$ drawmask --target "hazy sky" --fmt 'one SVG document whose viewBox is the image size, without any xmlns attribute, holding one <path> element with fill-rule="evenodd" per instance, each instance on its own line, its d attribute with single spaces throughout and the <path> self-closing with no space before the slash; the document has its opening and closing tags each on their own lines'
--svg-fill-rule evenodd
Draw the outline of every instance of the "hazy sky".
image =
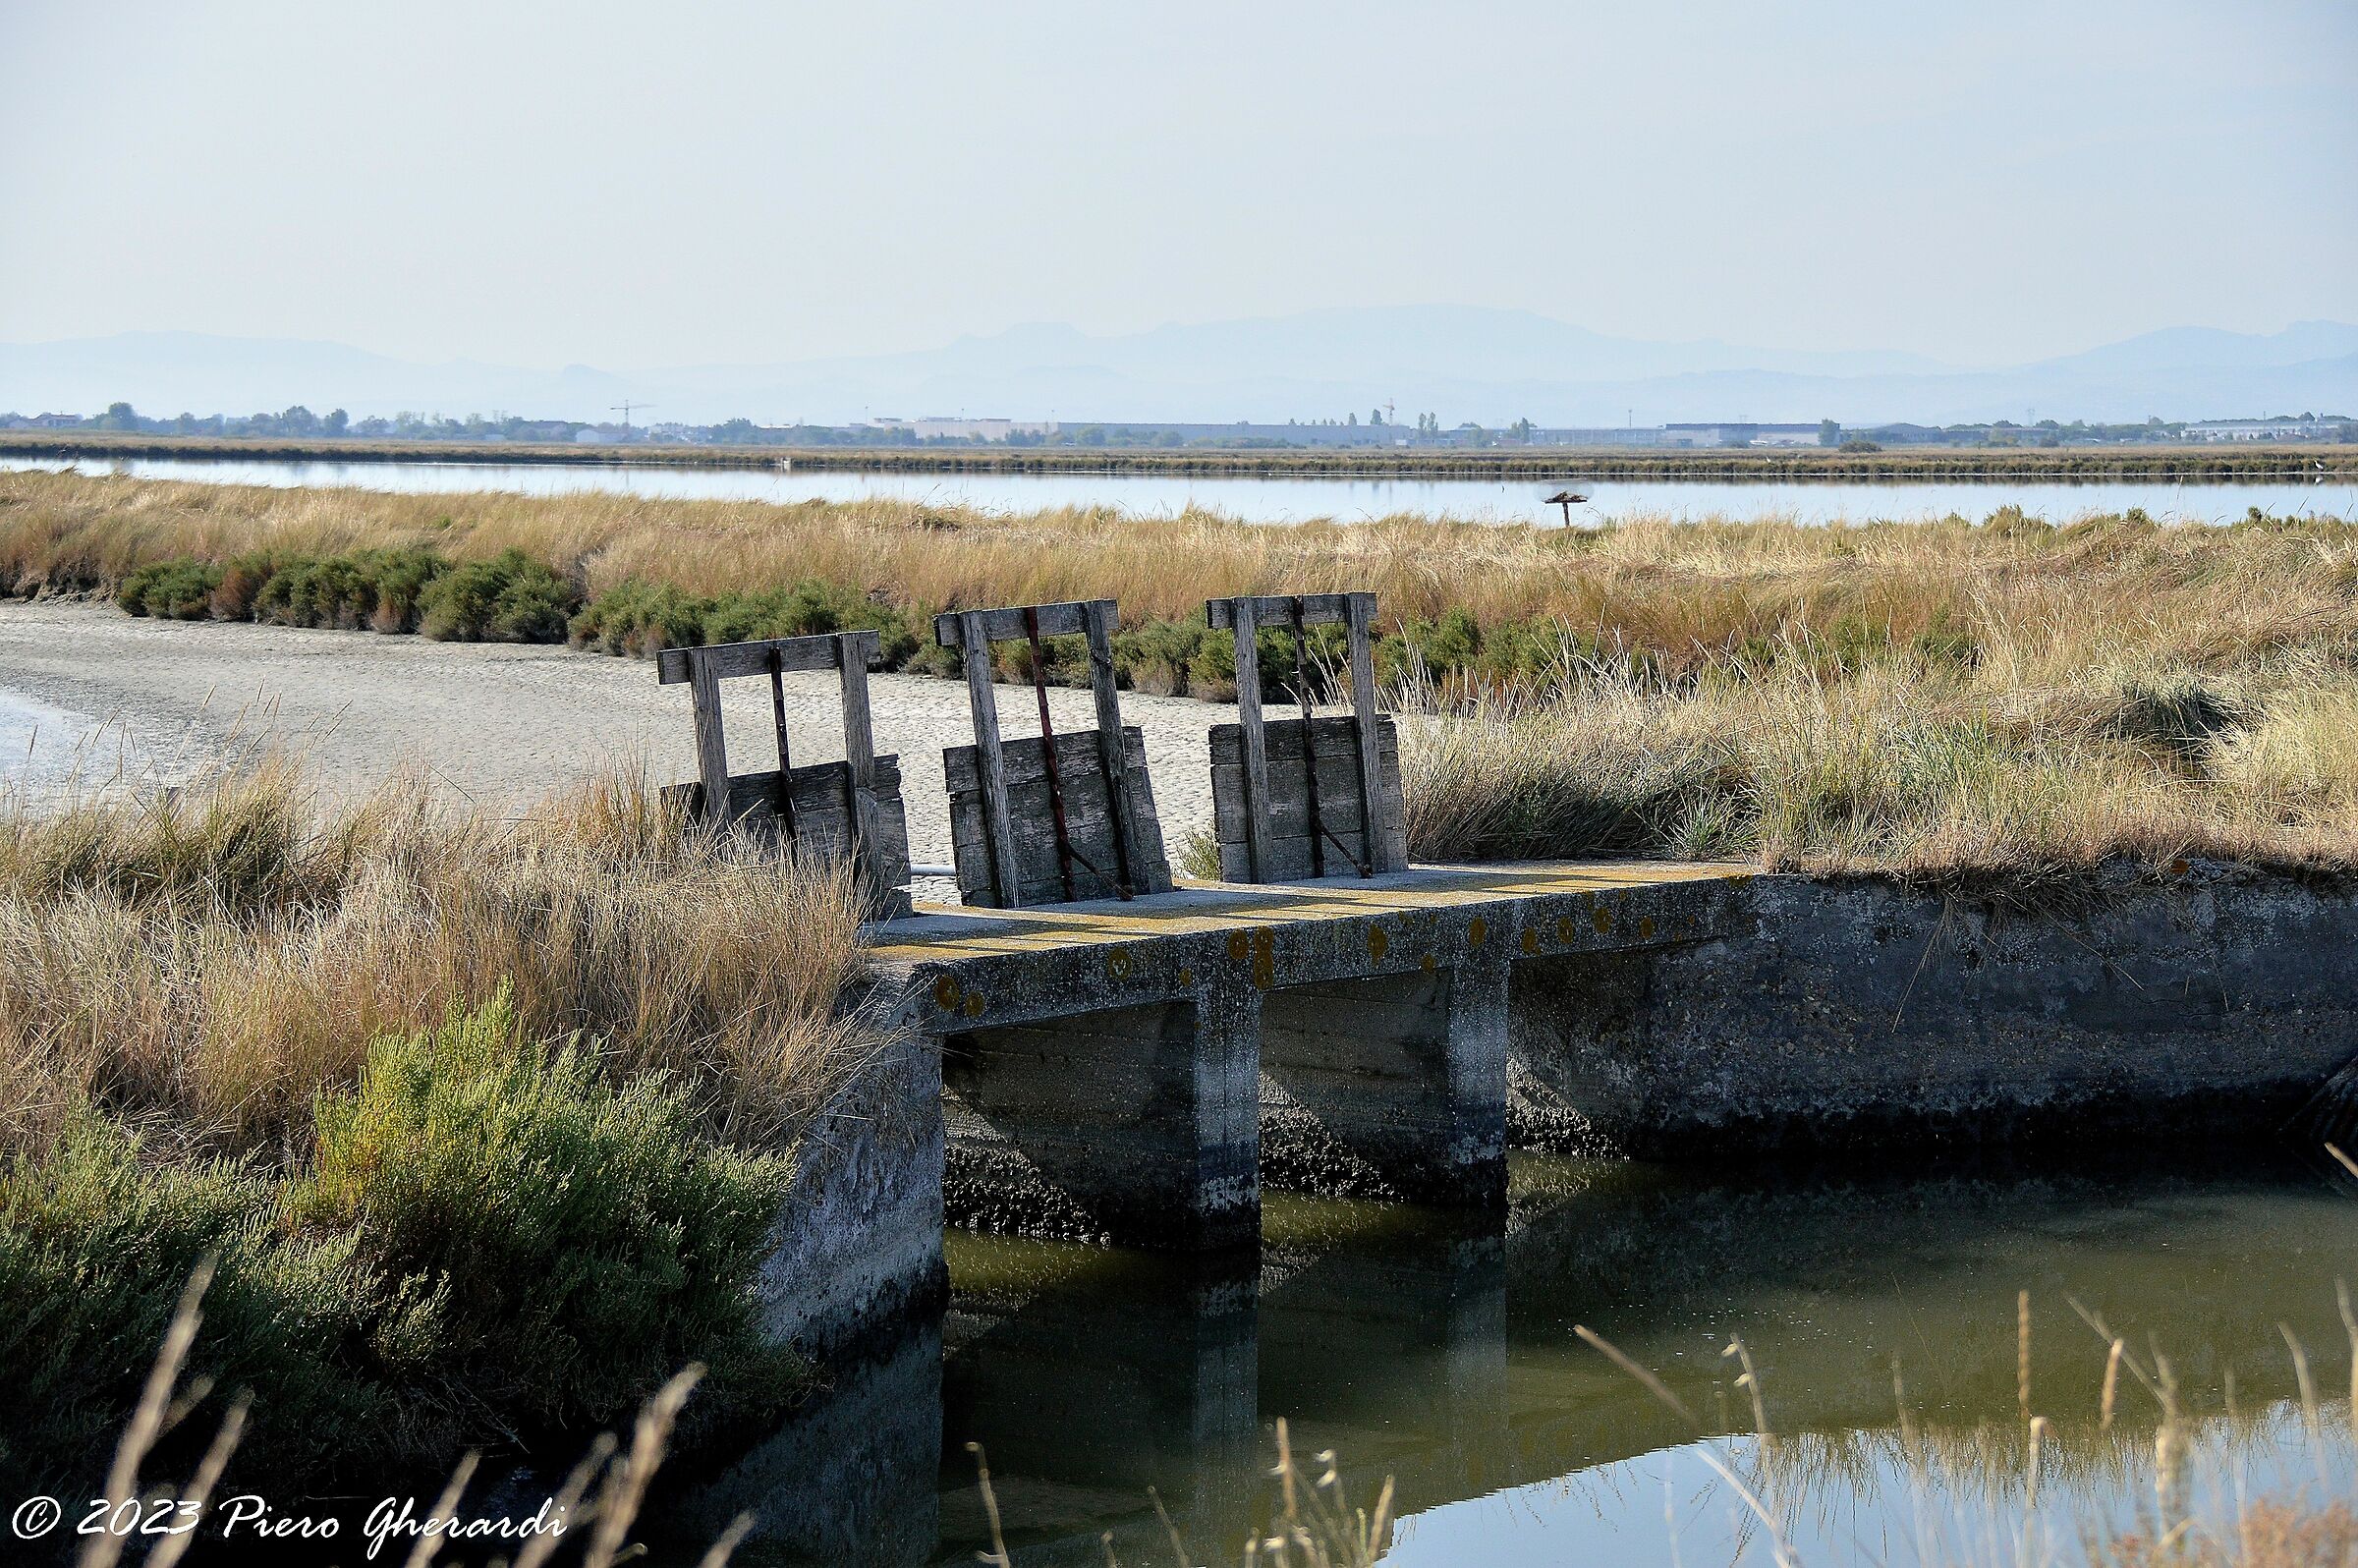
<svg viewBox="0 0 2358 1568">
<path fill-rule="evenodd" d="M 341 340 L 403 357 L 622 366 L 766 361 L 920 347 L 1039 319 L 1104 332 L 1337 305 L 1446 303 L 1525 308 L 1609 333 L 1807 348 L 1899 347 L 1981 364 L 2068 352 L 2166 324 L 2273 330 L 2303 316 L 2358 320 L 2358 12 L 2351 0 L 2003 4 L 1225 5 L 545 4 L 0 3 L 0 341 L 164 329 Z"/>
</svg>

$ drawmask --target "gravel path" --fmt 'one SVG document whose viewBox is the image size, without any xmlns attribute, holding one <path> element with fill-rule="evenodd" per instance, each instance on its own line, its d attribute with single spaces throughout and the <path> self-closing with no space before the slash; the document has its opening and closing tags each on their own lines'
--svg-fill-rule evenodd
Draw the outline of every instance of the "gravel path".
<svg viewBox="0 0 2358 1568">
<path fill-rule="evenodd" d="M 658 686 L 652 664 L 545 646 L 432 643 L 415 637 L 136 619 L 100 602 L 0 603 L 0 782 L 51 783 L 71 766 L 104 777 L 125 757 L 136 771 L 171 782 L 257 736 L 283 741 L 335 792 L 358 793 L 396 769 L 418 767 L 466 799 L 512 806 L 616 764 L 644 760 L 659 783 L 691 778 L 695 767 L 687 688 Z M 871 676 L 876 750 L 900 755 L 914 861 L 945 865 L 950 857 L 941 749 L 973 740 L 963 684 L 918 676 Z M 1207 728 L 1228 710 L 1191 700 L 1123 694 L 1124 720 L 1143 729 L 1158 812 L 1174 860 L 1189 832 L 1209 829 Z M 842 757 L 836 678 L 830 673 L 787 677 L 789 732 L 797 763 Z M 766 682 L 738 680 L 724 687 L 733 757 L 746 764 L 769 752 L 770 716 Z M 997 703 L 1009 736 L 1035 733 L 1035 700 L 1029 688 L 1000 688 Z M 1059 728 L 1095 723 L 1088 692 L 1052 690 L 1050 710 Z M 920 888 L 920 897 L 941 897 L 939 884 Z"/>
</svg>

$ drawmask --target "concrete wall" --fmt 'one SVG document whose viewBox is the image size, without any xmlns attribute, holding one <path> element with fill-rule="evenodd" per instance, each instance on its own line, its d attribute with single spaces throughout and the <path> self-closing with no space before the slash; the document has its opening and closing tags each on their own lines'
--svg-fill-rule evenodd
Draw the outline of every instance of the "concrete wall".
<svg viewBox="0 0 2358 1568">
<path fill-rule="evenodd" d="M 816 1360 L 834 1357 L 875 1332 L 931 1310 L 947 1290 L 942 1249 L 944 1151 L 939 1053 L 931 1040 L 912 1035 L 877 1059 L 805 1134 L 798 1147 L 795 1184 L 773 1232 L 760 1282 L 765 1331 Z"/>
<path fill-rule="evenodd" d="M 2025 915 L 1875 883 L 1760 876 L 1750 886 L 1750 925 L 1701 941 L 1639 950 L 1525 958 L 1514 967 L 1510 1034 L 1511 1133 L 1523 1145 L 1646 1156 L 1706 1156 L 1771 1148 L 1842 1148 L 1904 1140 L 1983 1142 L 2113 1132 L 2227 1140 L 2273 1133 L 2358 1048 L 2358 996 L 2345 980 L 2358 946 L 2358 896 L 2235 868 L 2186 864 L 2161 885 L 2121 883 L 2087 913 Z"/>
</svg>

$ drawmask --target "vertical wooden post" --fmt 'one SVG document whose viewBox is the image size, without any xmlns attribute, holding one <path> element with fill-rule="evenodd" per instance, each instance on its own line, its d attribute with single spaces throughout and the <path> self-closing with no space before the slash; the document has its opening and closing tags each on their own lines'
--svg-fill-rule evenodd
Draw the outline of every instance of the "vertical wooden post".
<svg viewBox="0 0 2358 1568">
<path fill-rule="evenodd" d="M 881 645 L 876 632 L 838 633 L 835 642 L 844 715 L 844 735 L 851 789 L 851 818 L 860 862 L 870 871 L 870 882 L 881 888 L 884 880 L 879 846 L 878 806 L 875 797 L 875 770 L 868 672 L 870 657 Z"/>
<path fill-rule="evenodd" d="M 1382 844 L 1382 812 L 1387 804 L 1382 790 L 1379 746 L 1379 716 L 1376 709 L 1372 629 L 1376 608 L 1375 594 L 1354 592 L 1347 596 L 1347 644 L 1359 770 L 1363 830 L 1363 868 L 1390 869 Z"/>
<path fill-rule="evenodd" d="M 707 823 L 717 827 L 726 823 L 730 792 L 717 673 L 702 649 L 690 650 L 691 685 L 699 774 L 702 789 L 703 815 Z"/>
<path fill-rule="evenodd" d="M 989 644 L 982 614 L 969 611 L 960 615 L 960 640 L 974 724 L 988 855 L 999 908 L 1021 907 L 1022 895 L 1016 867 L 1007 781 L 989 659 Z"/>
<path fill-rule="evenodd" d="M 1097 741 L 1110 807 L 1117 853 L 1117 885 L 1120 896 L 1130 898 L 1135 884 L 1136 868 L 1147 860 L 1135 818 L 1115 678 L 1112 644 L 1114 604 L 1102 600 L 1087 603 L 1083 612 L 1098 730 Z"/>
<path fill-rule="evenodd" d="M 1257 641 L 1258 629 L 1254 599 L 1248 594 L 1234 599 L 1235 666 L 1251 877 L 1256 883 L 1267 879 L 1273 870 L 1268 819 L 1270 800 L 1264 731 L 1262 711 Z"/>
</svg>

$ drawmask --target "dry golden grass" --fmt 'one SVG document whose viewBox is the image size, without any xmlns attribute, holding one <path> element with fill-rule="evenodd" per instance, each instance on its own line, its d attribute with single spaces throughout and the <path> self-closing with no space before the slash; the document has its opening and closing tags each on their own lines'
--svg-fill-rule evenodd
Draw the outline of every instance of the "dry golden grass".
<svg viewBox="0 0 2358 1568">
<path fill-rule="evenodd" d="M 1409 748 L 1413 852 L 1433 859 L 1617 853 L 1750 858 L 1774 868 L 2039 882 L 2115 856 L 2163 863 L 2188 854 L 2335 870 L 2357 864 L 2358 525 L 2285 519 L 2227 528 L 2159 526 L 2135 517 L 2049 527 L 2003 510 L 1986 522 L 1825 528 L 1778 523 L 1635 523 L 1594 532 L 1401 519 L 1259 528 L 1199 514 L 1161 522 L 1083 509 L 1005 517 L 893 501 L 805 505 L 478 494 L 414 496 L 14 474 L 0 476 L 0 592 L 104 587 L 138 566 L 174 557 L 423 544 L 460 561 L 520 549 L 567 571 L 591 594 L 637 579 L 709 595 L 823 578 L 918 615 L 941 608 L 1115 595 L 1129 624 L 1195 614 L 1207 594 L 1374 588 L 1390 625 L 1467 612 L 1487 641 L 1432 691 Z M 1532 671 L 1560 643 L 1562 669 L 1534 696 Z"/>
<path fill-rule="evenodd" d="M 270 762 L 175 792 L 99 798 L 37 812 L 21 802 L 0 810 L 0 1148 L 35 1147 L 72 1108 L 94 1098 L 167 1141 L 295 1157 L 308 1148 L 313 1094 L 353 1080 L 373 1037 L 431 1025 L 511 985 L 518 1021 L 530 1038 L 586 1033 L 624 1075 L 662 1070 L 686 1080 L 717 1136 L 754 1144 L 787 1140 L 874 1043 L 872 1021 L 842 1011 L 860 971 L 858 893 L 847 872 L 680 831 L 678 819 L 628 777 L 553 800 L 518 820 L 449 807 L 422 786 L 395 783 L 352 807 L 316 810 L 297 770 Z"/>
<path fill-rule="evenodd" d="M 1208 596 L 1245 591 L 1376 590 L 1387 621 L 1465 608 L 1487 627 L 1546 616 L 1610 644 L 1654 651 L 1669 668 L 1690 668 L 1748 640 L 1847 621 L 1883 628 L 1901 642 L 1939 629 L 1975 640 L 1995 662 L 2051 668 L 2090 646 L 2165 650 L 2204 663 L 2353 630 L 2358 529 L 2329 523 L 2223 529 L 2114 521 L 2058 530 L 2012 521 L 1826 529 L 1779 523 L 1639 523 L 1592 532 L 1395 517 L 1369 523 L 1257 527 L 1195 512 L 1173 520 L 1133 519 L 1108 509 L 1065 509 L 1003 517 L 897 500 L 795 504 L 655 500 L 592 492 L 546 498 L 494 493 L 405 495 L 335 489 L 280 489 L 16 472 L 0 476 L 0 590 L 109 586 L 140 565 L 189 554 L 223 560 L 255 549 L 323 552 L 395 545 L 429 546 L 455 559 L 486 559 L 516 547 L 576 575 L 591 594 L 634 577 L 707 594 L 824 578 L 916 608 L 1117 596 L 1127 622 L 1187 616 Z"/>
<path fill-rule="evenodd" d="M 1955 662 L 1898 651 L 1835 672 L 1791 647 L 1759 670 L 1721 667 L 1670 682 L 1572 660 L 1552 691 L 1449 700 L 1425 693 L 1403 748 L 1413 854 L 1441 861 L 1610 855 L 1752 860 L 1768 868 L 1826 874 L 1865 872 L 2018 890 L 2080 880 L 2107 859 L 2154 867 L 2192 857 L 2338 872 L 2358 866 L 2358 670 L 2315 646 L 2206 673 L 2192 664 L 2133 654 L 2072 670 Z"/>
</svg>

